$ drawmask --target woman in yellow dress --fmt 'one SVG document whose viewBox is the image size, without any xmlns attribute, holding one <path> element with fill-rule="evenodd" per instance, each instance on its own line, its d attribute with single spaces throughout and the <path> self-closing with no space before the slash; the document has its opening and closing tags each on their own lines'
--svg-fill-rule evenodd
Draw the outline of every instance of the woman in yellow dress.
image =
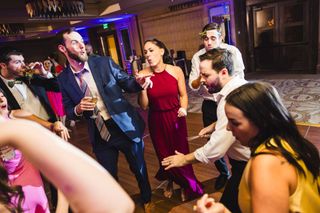
<svg viewBox="0 0 320 213">
<path fill-rule="evenodd" d="M 233 134 L 242 144 L 250 147 L 252 152 L 250 161 L 249 161 L 243 174 L 239 189 L 239 204 L 242 212 L 320 212 L 320 180 L 319 171 L 320 165 L 319 152 L 315 146 L 300 134 L 294 120 L 281 101 L 276 89 L 269 84 L 260 82 L 256 82 L 246 84 L 235 90 L 227 96 L 225 109 L 228 120 L 228 128 Z M 215 203 L 213 199 L 205 195 L 197 203 L 197 212 L 205 213 L 220 212 L 230 212 L 220 203 Z"/>
</svg>

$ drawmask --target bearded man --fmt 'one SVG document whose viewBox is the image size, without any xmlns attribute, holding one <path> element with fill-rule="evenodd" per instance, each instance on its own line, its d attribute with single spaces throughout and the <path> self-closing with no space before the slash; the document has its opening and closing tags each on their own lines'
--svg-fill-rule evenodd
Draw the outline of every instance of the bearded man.
<svg viewBox="0 0 320 213">
<path fill-rule="evenodd" d="M 141 76 L 135 77 L 129 76 L 109 57 L 88 57 L 82 36 L 71 28 L 58 34 L 58 48 L 65 56 L 69 63 L 68 67 L 58 76 L 58 80 L 63 97 L 63 101 L 67 115 L 71 119 L 75 119 L 82 116 L 87 120 L 89 135 L 93 150 L 99 163 L 117 180 L 117 168 L 119 151 L 123 152 L 130 167 L 130 170 L 134 173 L 139 185 L 141 196 L 146 212 L 151 212 L 153 207 L 151 200 L 151 189 L 148 178 L 146 165 L 144 159 L 144 144 L 142 138 L 144 131 L 145 125 L 143 120 L 138 113 L 123 96 L 123 90 L 127 92 L 139 92 L 143 89 L 148 87 L 150 82 L 146 80 L 146 76 Z"/>
</svg>

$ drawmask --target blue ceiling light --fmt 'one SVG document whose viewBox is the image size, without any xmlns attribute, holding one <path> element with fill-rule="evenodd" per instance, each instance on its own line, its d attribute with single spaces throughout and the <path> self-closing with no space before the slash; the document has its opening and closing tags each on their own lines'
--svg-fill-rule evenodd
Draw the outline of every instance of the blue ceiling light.
<svg viewBox="0 0 320 213">
<path fill-rule="evenodd" d="M 82 26 L 80 27 L 75 27 L 75 30 L 78 31 L 84 30 L 88 28 L 86 26 Z"/>
<path fill-rule="evenodd" d="M 106 23 L 118 21 L 125 19 L 130 18 L 134 16 L 133 14 L 124 14 L 120 15 L 107 18 L 100 18 L 89 21 L 92 23 L 100 24 L 101 23 Z"/>
</svg>

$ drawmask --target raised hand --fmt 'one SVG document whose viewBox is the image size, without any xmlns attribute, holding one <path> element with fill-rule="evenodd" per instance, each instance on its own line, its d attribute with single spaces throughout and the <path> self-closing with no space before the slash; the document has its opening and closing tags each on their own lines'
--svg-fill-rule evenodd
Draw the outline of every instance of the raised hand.
<svg viewBox="0 0 320 213">
<path fill-rule="evenodd" d="M 33 70 L 33 74 L 43 75 L 47 75 L 48 73 L 45 69 L 42 63 L 40 62 L 33 62 L 29 64 L 28 67 Z"/>
<path fill-rule="evenodd" d="M 146 75 L 140 74 L 139 73 L 135 75 L 135 80 L 136 78 L 137 84 L 138 82 L 140 86 L 144 89 L 152 88 L 153 84 L 153 83 L 150 78 L 150 77 L 154 75 L 152 74 L 144 74 Z"/>
</svg>

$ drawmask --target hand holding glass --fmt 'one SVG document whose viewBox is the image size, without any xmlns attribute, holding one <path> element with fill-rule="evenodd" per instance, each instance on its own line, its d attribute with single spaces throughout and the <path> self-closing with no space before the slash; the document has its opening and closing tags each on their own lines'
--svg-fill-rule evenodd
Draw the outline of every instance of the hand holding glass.
<svg viewBox="0 0 320 213">
<path fill-rule="evenodd" d="M 90 117 L 90 118 L 95 119 L 97 118 L 98 109 L 96 105 L 98 100 L 98 97 L 96 92 L 94 93 L 90 92 L 89 96 L 91 99 L 89 100 L 90 102 L 95 104 L 95 106 L 93 110 L 93 113 Z"/>
</svg>

